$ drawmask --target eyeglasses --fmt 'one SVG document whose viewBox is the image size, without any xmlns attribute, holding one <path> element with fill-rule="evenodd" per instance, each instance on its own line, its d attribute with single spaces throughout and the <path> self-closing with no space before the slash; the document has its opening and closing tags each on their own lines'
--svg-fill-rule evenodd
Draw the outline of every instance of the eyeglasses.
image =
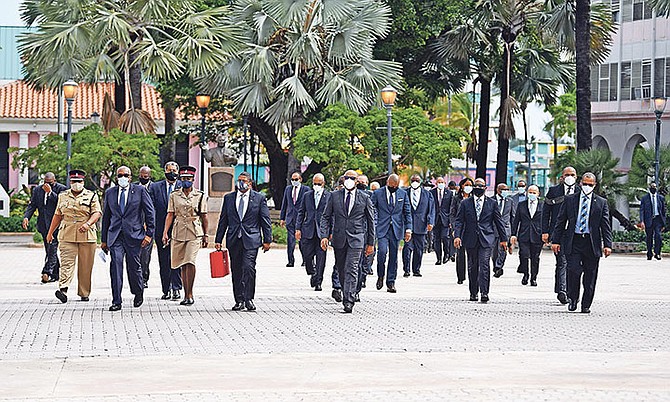
<svg viewBox="0 0 670 402">
<path fill-rule="evenodd" d="M 119 173 L 118 175 L 117 173 L 117 178 L 126 177 L 130 177 L 130 174 L 127 173 L 123 174 Z"/>
</svg>

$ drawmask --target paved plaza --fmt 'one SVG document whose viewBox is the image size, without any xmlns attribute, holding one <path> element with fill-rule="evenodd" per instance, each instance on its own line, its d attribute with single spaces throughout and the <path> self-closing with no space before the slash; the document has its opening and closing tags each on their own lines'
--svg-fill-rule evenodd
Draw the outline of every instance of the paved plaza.
<svg viewBox="0 0 670 402">
<path fill-rule="evenodd" d="M 152 259 L 150 282 L 142 308 L 133 308 L 127 282 L 124 287 L 124 307 L 120 313 L 107 312 L 111 299 L 108 266 L 96 258 L 90 303 L 80 302 L 73 291 L 70 302 L 63 306 L 53 295 L 57 285 L 39 283 L 43 251 L 37 248 L 3 246 L 0 250 L 4 279 L 0 286 L 0 400 L 112 401 L 257 400 L 323 401 L 370 400 L 588 400 L 670 400 L 670 297 L 667 287 L 670 282 L 670 258 L 649 262 L 641 255 L 615 255 L 602 261 L 592 314 L 569 313 L 553 296 L 553 256 L 548 252 L 543 253 L 537 288 L 520 285 L 517 255 L 509 256 L 503 277 L 493 278 L 489 304 L 469 302 L 467 284 L 457 285 L 454 262 L 435 267 L 433 254 L 425 255 L 422 278 L 401 278 L 397 282 L 397 295 L 374 289 L 375 276 L 371 276 L 352 315 L 343 314 L 341 305 L 330 298 L 329 280 L 321 293 L 309 289 L 309 278 L 301 267 L 285 268 L 285 250 L 277 249 L 259 255 L 255 312 L 232 312 L 231 278 L 215 279 L 209 278 L 208 250 L 201 250 L 194 290 L 196 305 L 185 307 L 176 302 L 161 300 L 156 252 Z M 332 255 L 329 251 L 328 274 L 332 271 Z"/>
</svg>

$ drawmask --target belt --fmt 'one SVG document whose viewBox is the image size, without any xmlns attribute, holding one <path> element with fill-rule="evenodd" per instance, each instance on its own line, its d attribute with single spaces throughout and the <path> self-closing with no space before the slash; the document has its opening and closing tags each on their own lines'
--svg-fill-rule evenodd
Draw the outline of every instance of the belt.
<svg viewBox="0 0 670 402">
<path fill-rule="evenodd" d="M 584 233 L 580 234 L 578 233 L 574 233 L 575 237 L 582 238 L 590 238 L 590 234 L 588 233 Z"/>
</svg>

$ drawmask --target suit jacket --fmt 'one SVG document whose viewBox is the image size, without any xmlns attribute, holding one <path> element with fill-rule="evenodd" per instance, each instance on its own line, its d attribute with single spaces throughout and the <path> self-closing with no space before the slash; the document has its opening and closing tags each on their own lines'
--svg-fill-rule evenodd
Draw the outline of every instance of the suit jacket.
<svg viewBox="0 0 670 402">
<path fill-rule="evenodd" d="M 405 190 L 399 188 L 394 194 L 394 205 L 389 205 L 387 194 L 387 187 L 385 186 L 379 189 L 374 191 L 371 199 L 377 215 L 376 234 L 377 238 L 383 238 L 387 236 L 389 230 L 393 229 L 396 239 L 403 239 L 405 231 L 412 230 L 412 217 L 409 197 Z"/>
<path fill-rule="evenodd" d="M 511 229 L 515 216 L 518 205 L 519 194 L 518 193 L 515 201 L 514 195 L 503 198 L 503 203 L 502 207 L 501 214 L 505 228 L 505 232 L 508 239 L 511 235 L 512 231 Z M 498 199 L 496 194 L 496 198 L 492 198 L 498 205 Z"/>
<path fill-rule="evenodd" d="M 410 207 L 412 219 L 412 233 L 417 234 L 428 234 L 427 225 L 435 225 L 435 202 L 430 192 L 422 188 L 421 189 L 420 198 L 416 209 L 414 209 L 411 200 L 411 190 L 408 191 L 408 203 Z"/>
<path fill-rule="evenodd" d="M 314 190 L 309 190 L 302 199 L 297 215 L 296 230 L 301 230 L 301 236 L 307 239 L 319 238 L 320 239 L 324 237 L 324 235 L 320 229 L 320 224 L 322 215 L 328 200 L 330 197 L 330 192 L 324 190 L 319 201 L 319 206 L 315 205 Z"/>
<path fill-rule="evenodd" d="M 565 197 L 565 190 L 563 182 L 548 189 L 545 199 L 545 204 L 543 209 L 542 224 L 542 234 L 547 233 L 551 236 L 553 232 L 558 214 Z M 581 190 L 579 186 L 575 184 L 575 189 L 573 194 L 579 194 Z"/>
<path fill-rule="evenodd" d="M 327 238 L 332 234 L 332 244 L 334 248 L 343 248 L 348 245 L 351 248 L 363 248 L 366 246 L 373 246 L 375 241 L 374 211 L 372 202 L 369 196 L 363 190 L 354 190 L 356 193 L 354 204 L 348 214 L 345 208 L 345 190 L 342 189 L 337 191 L 331 192 L 323 213 L 320 224 L 320 228 L 323 238 Z"/>
<path fill-rule="evenodd" d="M 581 192 L 576 193 L 565 197 L 558 213 L 555 226 L 551 237 L 552 244 L 560 244 L 563 253 L 567 255 L 572 253 L 575 230 L 579 214 Z M 598 258 L 602 256 L 601 246 L 611 248 L 612 246 L 612 234 L 609 211 L 607 200 L 593 193 L 591 201 L 588 226 L 590 234 L 590 239 L 594 255 Z"/>
<path fill-rule="evenodd" d="M 140 185 L 130 184 L 127 191 L 126 205 L 123 213 L 121 213 L 118 197 L 120 189 L 119 186 L 109 188 L 105 193 L 105 197 L 102 227 L 102 242 L 107 243 L 109 247 L 114 244 L 121 232 L 123 232 L 124 237 L 141 242 L 145 236 L 153 237 L 155 232 L 155 212 L 153 203 L 149 194 L 145 187 Z"/>
<path fill-rule="evenodd" d="M 640 205 L 640 221 L 644 223 L 646 227 L 651 228 L 653 219 L 654 218 L 653 211 L 653 207 L 651 198 L 651 194 L 647 193 L 646 195 L 642 197 Z M 665 198 L 661 195 L 657 193 L 657 206 L 660 218 L 664 227 L 666 226 L 666 209 Z"/>
<path fill-rule="evenodd" d="M 530 216 L 529 201 L 525 200 L 519 204 L 511 228 L 511 234 L 516 237 L 519 242 L 539 244 L 543 243 L 541 238 L 542 232 L 542 211 L 545 204 L 537 199 L 537 204 L 535 213 L 533 217 Z"/>
<path fill-rule="evenodd" d="M 433 198 L 435 206 L 435 224 L 441 224 L 445 227 L 448 227 L 450 224 L 450 211 L 452 200 L 454 196 L 450 190 L 446 188 L 443 191 L 442 203 L 438 206 L 438 189 L 434 187 L 430 192 Z"/>
<path fill-rule="evenodd" d="M 226 236 L 226 245 L 229 247 L 236 245 L 236 241 L 241 240 L 244 249 L 253 249 L 261 247 L 263 243 L 268 243 L 272 242 L 272 226 L 267 202 L 264 195 L 253 190 L 249 190 L 247 210 L 241 220 L 238 215 L 236 199 L 238 192 L 229 193 L 224 196 L 222 208 L 215 239 L 215 243 L 222 243 L 224 233 Z M 241 230 L 242 236 L 238 240 L 238 234 Z"/>
<path fill-rule="evenodd" d="M 38 212 L 37 225 L 37 231 L 45 235 L 48 231 L 58 202 L 58 195 L 67 189 L 63 184 L 58 183 L 54 183 L 47 199 L 46 205 L 44 201 L 45 197 L 45 192 L 41 185 L 33 188 L 29 203 L 24 213 L 24 217 L 30 220 L 36 210 Z M 57 230 L 54 234 L 54 238 L 56 236 Z"/>
<path fill-rule="evenodd" d="M 292 225 L 297 221 L 297 216 L 299 207 L 305 195 L 311 189 L 304 185 L 300 185 L 295 205 L 293 202 L 292 196 L 293 186 L 287 186 L 284 192 L 280 214 L 280 219 L 285 221 L 287 226 Z"/>
<path fill-rule="evenodd" d="M 155 211 L 155 218 L 156 232 L 161 238 L 165 228 L 165 221 L 167 214 L 167 210 L 169 198 L 167 192 L 168 187 L 165 179 L 160 181 L 151 183 L 148 190 L 150 196 L 153 202 Z M 177 180 L 174 184 L 174 191 L 181 187 L 181 181 Z M 169 231 L 167 235 L 171 235 Z"/>
<path fill-rule="evenodd" d="M 461 202 L 454 223 L 455 238 L 461 238 L 463 246 L 467 249 L 477 248 L 480 245 L 488 248 L 496 246 L 496 240 L 501 241 L 507 241 L 506 229 L 496 201 L 491 198 L 485 196 L 479 220 L 478 221 L 475 207 L 474 196 L 471 196 Z"/>
</svg>

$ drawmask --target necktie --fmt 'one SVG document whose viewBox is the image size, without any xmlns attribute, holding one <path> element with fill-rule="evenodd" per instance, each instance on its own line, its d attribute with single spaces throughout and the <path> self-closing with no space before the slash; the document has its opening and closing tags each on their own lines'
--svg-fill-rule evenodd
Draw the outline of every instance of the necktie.
<svg viewBox="0 0 670 402">
<path fill-rule="evenodd" d="M 349 213 L 349 209 L 351 201 L 351 192 L 348 191 L 347 194 L 345 201 L 345 209 L 347 214 Z"/>
<path fill-rule="evenodd" d="M 245 195 L 240 196 L 240 200 L 238 206 L 238 214 L 240 221 L 241 221 L 244 215 L 244 211 Z"/>
<path fill-rule="evenodd" d="M 584 194 L 582 197 L 582 204 L 580 212 L 579 231 L 578 233 L 583 234 L 585 233 L 587 228 L 588 214 L 588 197 Z"/>
<path fill-rule="evenodd" d="M 394 206 L 394 194 L 392 193 L 390 193 L 389 202 L 390 207 L 393 208 Z"/>
<path fill-rule="evenodd" d="M 119 205 L 122 215 L 125 211 L 126 203 L 126 192 L 125 194 L 126 189 L 124 187 L 122 190 L 121 188 L 121 193 L 119 201 Z"/>
<path fill-rule="evenodd" d="M 498 206 L 500 211 L 502 212 L 503 202 L 503 201 L 502 197 L 499 197 L 498 200 Z"/>
<path fill-rule="evenodd" d="M 315 207 L 318 207 L 319 202 L 321 193 L 319 192 L 315 192 Z"/>
<path fill-rule="evenodd" d="M 438 205 L 441 206 L 442 202 L 443 194 L 443 190 L 438 190 Z"/>
<path fill-rule="evenodd" d="M 531 218 L 533 218 L 536 210 L 535 201 L 531 201 L 530 204 L 530 214 Z"/>
<path fill-rule="evenodd" d="M 172 184 L 169 184 L 168 194 L 168 198 L 169 200 L 170 195 L 173 191 L 174 187 L 173 188 L 174 184 L 170 183 Z"/>
<path fill-rule="evenodd" d="M 297 198 L 297 189 L 299 188 L 295 187 L 294 186 L 292 200 L 293 200 L 293 204 L 296 204 Z"/>
<path fill-rule="evenodd" d="M 416 210 L 418 206 L 418 193 L 417 191 L 413 191 L 412 194 L 412 203 L 413 209 L 415 209 Z"/>
<path fill-rule="evenodd" d="M 477 219 L 479 219 L 481 213 L 482 207 L 481 203 L 482 201 L 479 197 L 476 202 L 476 211 Z"/>
</svg>

